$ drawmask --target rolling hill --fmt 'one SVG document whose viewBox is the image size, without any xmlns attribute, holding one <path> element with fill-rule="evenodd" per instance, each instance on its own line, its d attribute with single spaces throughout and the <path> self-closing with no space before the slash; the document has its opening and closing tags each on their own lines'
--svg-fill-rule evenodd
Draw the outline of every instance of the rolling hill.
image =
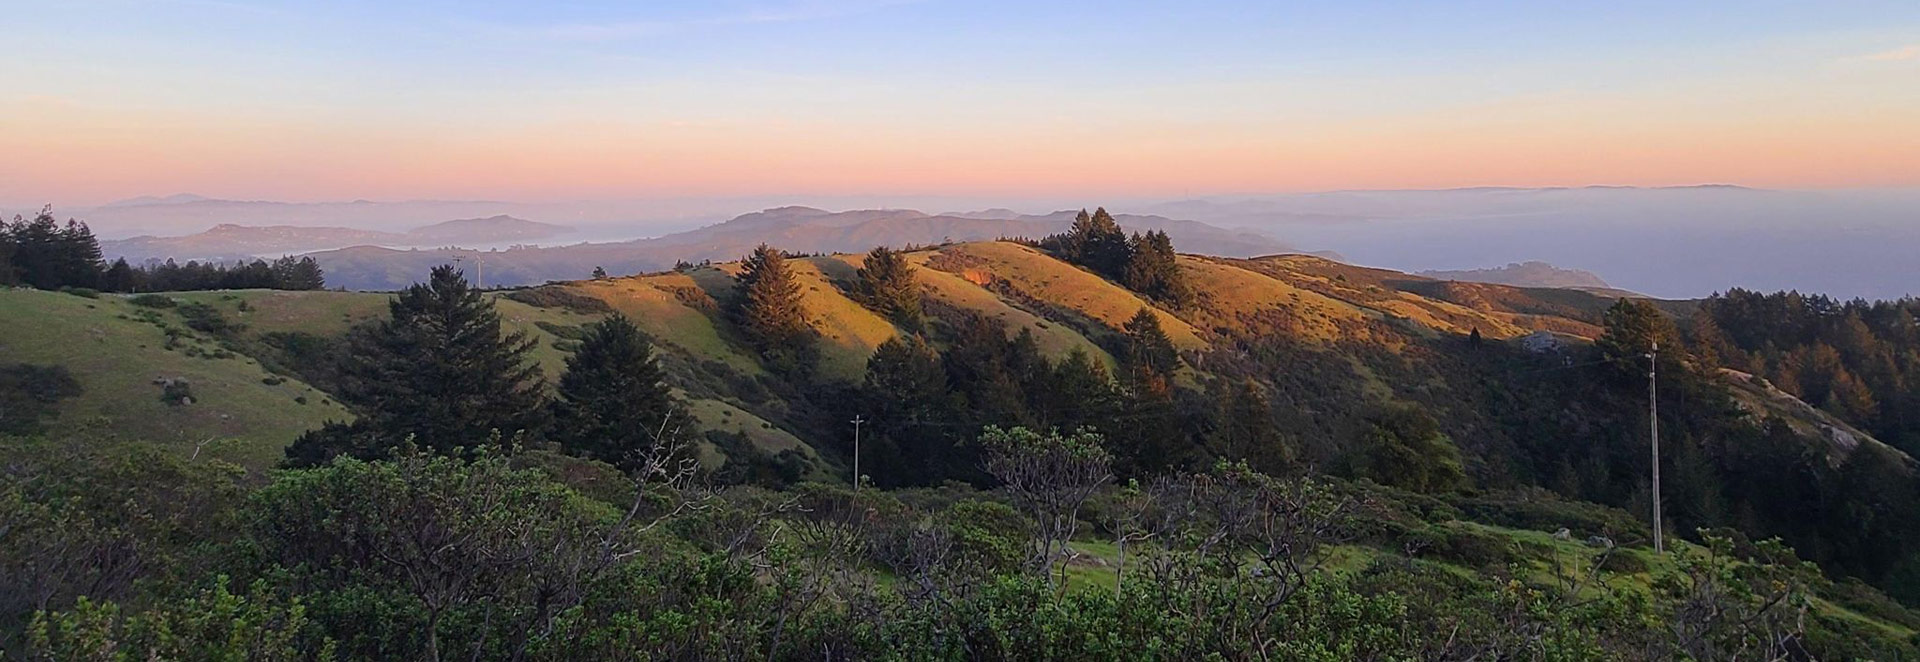
<svg viewBox="0 0 1920 662">
<path fill-rule="evenodd" d="M 806 207 L 789 206 L 741 215 L 726 222 L 676 234 L 624 242 L 589 243 L 554 247 L 527 247 L 481 252 L 454 249 L 404 250 L 366 246 L 313 253 L 328 275 L 328 284 L 360 290 L 391 290 L 409 285 L 433 265 L 450 262 L 454 257 L 484 260 L 487 284 L 514 286 L 583 278 L 596 266 L 620 274 L 663 270 L 679 262 L 725 261 L 738 259 L 763 241 L 791 252 L 825 254 L 862 251 L 877 245 L 904 246 L 990 240 L 1015 237 L 1036 238 L 1066 230 L 1075 212 L 993 218 L 998 212 L 932 215 L 912 210 L 861 210 L 834 212 Z M 1292 251 L 1287 244 L 1262 235 L 1227 230 L 1189 221 L 1120 214 L 1116 220 L 1137 231 L 1164 230 L 1180 245 L 1195 252 L 1245 257 Z"/>
<path fill-rule="evenodd" d="M 1178 262 L 1196 288 L 1196 304 L 1179 310 L 1160 306 L 1096 275 L 1017 242 L 989 241 L 946 245 L 909 252 L 930 307 L 946 318 L 972 313 L 1004 321 L 1010 334 L 1029 330 L 1044 353 L 1057 357 L 1079 348 L 1115 368 L 1111 347 L 1127 318 L 1143 308 L 1153 311 L 1186 361 L 1182 382 L 1195 388 L 1247 375 L 1246 357 L 1281 342 L 1306 365 L 1346 372 L 1365 398 L 1422 400 L 1433 396 L 1432 388 L 1382 372 L 1429 360 L 1435 344 L 1473 332 L 1499 342 L 1546 331 L 1575 344 L 1600 335 L 1599 316 L 1613 299 L 1578 290 L 1443 281 L 1297 254 L 1247 258 L 1181 255 Z M 224 338 L 185 329 L 176 310 L 145 309 L 117 296 L 88 299 L 58 293 L 0 291 L 1 327 L 8 361 L 69 365 L 87 393 L 61 406 L 58 429 L 98 426 L 124 436 L 146 436 L 181 444 L 211 437 L 232 438 L 252 466 L 265 467 L 298 432 L 348 413 L 282 367 L 284 383 L 265 385 L 289 359 L 269 341 L 297 334 L 326 341 L 383 312 L 387 295 L 378 293 L 237 291 L 170 294 L 178 302 L 204 304 L 239 326 Z M 765 451 L 796 449 L 828 471 L 834 439 L 823 448 L 777 394 L 769 396 L 764 386 L 780 380 L 766 372 L 719 310 L 732 291 L 736 263 L 718 263 L 626 277 L 565 282 L 495 294 L 509 327 L 539 340 L 538 360 L 550 378 L 560 374 L 566 335 L 608 309 L 623 312 L 656 338 L 675 388 L 689 400 L 703 428 L 739 432 Z M 858 384 L 873 348 L 903 332 L 849 295 L 859 256 L 840 254 L 796 260 L 806 314 L 823 341 L 820 375 L 830 383 Z M 155 377 L 187 376 L 206 398 L 186 409 L 160 404 Z M 1509 442 L 1486 437 L 1488 423 L 1468 417 L 1448 423 L 1470 452 L 1494 455 Z M 1835 429 L 1813 409 L 1774 391 L 1764 411 L 1801 420 L 1809 431 Z M 851 229 L 898 220 L 892 215 L 786 212 Z M 1841 455 L 1868 436 L 1850 429 L 1833 438 Z M 182 336 L 185 349 L 165 347 L 169 327 Z M 748 216 L 742 223 L 785 225 L 790 220 Z M 76 338 L 99 349 L 71 354 L 67 343 Z M 1516 348 L 1510 361 L 1533 361 Z M 395 266 L 395 279 L 413 273 Z"/>
</svg>

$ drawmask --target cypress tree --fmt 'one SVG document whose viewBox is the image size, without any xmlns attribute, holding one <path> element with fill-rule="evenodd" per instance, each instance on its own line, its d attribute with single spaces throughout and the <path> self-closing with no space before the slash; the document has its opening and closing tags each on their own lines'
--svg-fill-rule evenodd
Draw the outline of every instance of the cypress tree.
<svg viewBox="0 0 1920 662">
<path fill-rule="evenodd" d="M 390 318 L 352 332 L 340 389 L 342 400 L 357 407 L 362 417 L 354 424 L 307 435 L 288 450 L 289 461 L 313 461 L 344 453 L 362 457 L 383 457 L 410 434 L 416 446 L 443 452 L 486 443 L 494 432 L 505 435 L 537 430 L 544 412 L 541 372 L 528 358 L 535 342 L 521 333 L 503 333 L 498 312 L 453 266 L 435 266 L 427 283 L 413 285 L 390 301 Z"/>
<path fill-rule="evenodd" d="M 762 243 L 743 262 L 743 271 L 738 277 L 740 287 L 735 309 L 736 317 L 751 342 L 777 368 L 803 371 L 811 365 L 814 353 L 814 338 L 800 301 L 801 288 L 781 252 Z"/>
<path fill-rule="evenodd" d="M 577 351 L 566 360 L 566 369 L 557 386 L 552 434 L 569 451 L 595 458 L 628 470 L 635 469 L 638 457 L 685 422 L 685 417 L 675 413 L 675 404 L 658 365 L 650 339 L 622 315 L 616 313 L 589 327 Z"/>
<path fill-rule="evenodd" d="M 924 328 L 922 293 L 919 288 L 912 267 L 900 253 L 883 246 L 869 252 L 857 274 L 859 280 L 858 293 L 867 304 L 906 330 L 917 332 Z"/>
</svg>

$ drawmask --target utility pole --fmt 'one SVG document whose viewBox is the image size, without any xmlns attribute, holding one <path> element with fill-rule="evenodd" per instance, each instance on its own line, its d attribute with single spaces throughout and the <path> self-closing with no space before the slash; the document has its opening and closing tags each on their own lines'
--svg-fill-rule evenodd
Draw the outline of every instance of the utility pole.
<svg viewBox="0 0 1920 662">
<path fill-rule="evenodd" d="M 860 426 L 866 422 L 862 416 L 858 415 L 850 421 L 854 426 L 853 467 L 853 475 L 854 489 L 858 491 L 861 481 L 861 475 L 859 469 Z"/>
<path fill-rule="evenodd" d="M 1658 423 L 1657 394 L 1657 365 L 1658 345 L 1656 339 L 1651 346 L 1651 351 L 1646 355 L 1649 361 L 1649 398 L 1651 453 L 1652 525 L 1653 542 L 1657 554 L 1664 554 L 1660 470 L 1660 441 Z"/>
</svg>

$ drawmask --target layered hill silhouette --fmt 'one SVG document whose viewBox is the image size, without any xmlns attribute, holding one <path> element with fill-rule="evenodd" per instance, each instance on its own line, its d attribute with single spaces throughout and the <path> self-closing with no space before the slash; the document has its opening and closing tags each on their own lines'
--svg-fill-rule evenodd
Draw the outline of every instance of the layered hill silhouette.
<svg viewBox="0 0 1920 662">
<path fill-rule="evenodd" d="M 1429 270 L 1418 272 L 1422 276 L 1444 280 L 1479 282 L 1529 287 L 1548 287 L 1607 289 L 1612 287 L 1597 275 L 1587 271 L 1575 269 L 1565 269 L 1540 261 L 1530 261 L 1521 263 L 1510 263 L 1502 267 L 1466 270 Z"/>
<path fill-rule="evenodd" d="M 109 259 L 123 258 L 136 263 L 152 260 L 235 260 L 363 245 L 416 246 L 470 245 L 547 239 L 569 233 L 573 228 L 526 220 L 505 215 L 491 217 L 451 220 L 418 227 L 405 232 L 388 232 L 342 227 L 281 225 L 259 226 L 220 224 L 200 233 L 170 237 L 144 236 L 101 242 L 102 253 Z"/>
<path fill-rule="evenodd" d="M 596 266 L 617 274 L 662 270 L 681 262 L 737 260 L 762 242 L 796 253 L 827 253 L 861 251 L 876 245 L 907 246 L 1013 238 L 1038 238 L 1065 230 L 1076 212 L 1064 211 L 1046 215 L 1018 215 L 1006 210 L 938 214 L 890 209 L 833 212 L 809 207 L 789 206 L 741 215 L 729 221 L 681 233 L 624 242 L 591 243 L 551 247 L 523 247 L 483 252 L 457 249 L 405 250 L 365 246 L 313 253 L 334 285 L 360 290 L 398 289 L 417 281 L 430 267 L 459 259 L 483 261 L 486 285 L 513 286 L 586 277 Z M 1290 252 L 1296 249 L 1268 236 L 1161 217 L 1120 214 L 1115 219 L 1135 231 L 1164 230 L 1185 250 L 1208 254 L 1243 257 Z"/>
</svg>

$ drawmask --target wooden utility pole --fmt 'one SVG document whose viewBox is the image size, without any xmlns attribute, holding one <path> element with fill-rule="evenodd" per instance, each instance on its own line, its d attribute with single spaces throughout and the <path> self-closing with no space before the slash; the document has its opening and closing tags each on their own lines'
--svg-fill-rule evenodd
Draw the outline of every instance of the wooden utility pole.
<svg viewBox="0 0 1920 662">
<path fill-rule="evenodd" d="M 858 416 L 850 421 L 854 426 L 853 465 L 853 481 L 855 490 L 860 489 L 861 479 L 859 468 L 860 455 L 859 451 L 860 443 L 860 430 L 861 426 L 865 421 L 863 417 Z"/>
<path fill-rule="evenodd" d="M 1657 554 L 1664 554 L 1660 468 L 1661 459 L 1657 401 L 1657 365 L 1658 347 L 1657 340 L 1652 342 L 1651 351 L 1646 355 L 1649 361 L 1649 395 L 1651 459 L 1652 521 L 1653 543 Z"/>
</svg>

